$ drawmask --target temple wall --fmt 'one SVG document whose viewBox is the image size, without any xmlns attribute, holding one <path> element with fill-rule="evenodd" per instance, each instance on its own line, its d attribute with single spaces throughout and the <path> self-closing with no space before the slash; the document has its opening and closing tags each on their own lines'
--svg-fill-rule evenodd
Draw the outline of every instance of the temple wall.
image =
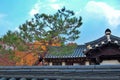
<svg viewBox="0 0 120 80">
<path fill-rule="evenodd" d="M 0 66 L 0 80 L 120 80 L 120 65 L 90 65 L 88 66 Z"/>
</svg>

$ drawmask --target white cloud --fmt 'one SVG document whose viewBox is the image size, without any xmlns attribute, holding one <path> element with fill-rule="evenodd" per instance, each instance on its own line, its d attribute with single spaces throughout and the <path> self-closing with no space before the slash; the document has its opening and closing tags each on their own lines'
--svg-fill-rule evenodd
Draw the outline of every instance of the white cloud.
<svg viewBox="0 0 120 80">
<path fill-rule="evenodd" d="M 50 7 L 55 10 L 57 10 L 61 8 L 61 5 L 59 4 L 50 4 Z"/>
<path fill-rule="evenodd" d="M 0 12 L 0 20 L 7 16 L 8 15 L 2 14 Z"/>
<path fill-rule="evenodd" d="M 80 11 L 76 11 L 75 14 L 76 16 L 80 16 L 80 15 L 82 11 L 83 10 L 78 10 Z"/>
<path fill-rule="evenodd" d="M 32 8 L 29 12 L 30 17 L 34 16 L 34 14 L 39 13 L 41 12 L 39 11 L 43 12 L 47 12 L 57 10 L 61 8 L 62 6 L 63 8 L 63 3 L 61 2 L 58 1 L 60 0 L 48 0 L 42 1 L 44 0 L 38 0 L 37 3 L 34 4 Z"/>
<path fill-rule="evenodd" d="M 92 1 L 88 2 L 88 3 L 85 8 L 88 14 L 91 13 L 98 15 L 96 16 L 101 16 L 105 17 L 105 18 L 107 21 L 110 27 L 111 26 L 113 28 L 117 28 L 120 24 L 120 10 L 115 9 L 107 4 L 103 2 L 99 2 Z"/>
<path fill-rule="evenodd" d="M 16 31 L 20 32 L 20 31 L 19 27 L 17 27 L 13 30 Z"/>
<path fill-rule="evenodd" d="M 33 7 L 30 11 L 29 14 L 31 16 L 35 16 L 33 15 L 39 13 L 40 9 L 40 6 L 41 4 L 39 0 Z"/>
</svg>

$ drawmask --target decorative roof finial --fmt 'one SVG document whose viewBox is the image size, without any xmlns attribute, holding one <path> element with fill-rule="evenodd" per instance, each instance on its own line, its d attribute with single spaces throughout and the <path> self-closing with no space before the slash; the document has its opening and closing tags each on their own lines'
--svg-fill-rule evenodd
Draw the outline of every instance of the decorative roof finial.
<svg viewBox="0 0 120 80">
<path fill-rule="evenodd" d="M 108 27 L 105 31 L 106 36 L 107 35 L 111 35 L 111 31 Z"/>
<path fill-rule="evenodd" d="M 108 42 L 112 41 L 111 40 L 110 38 L 111 32 L 111 30 L 110 29 L 106 29 L 105 32 Z"/>
</svg>

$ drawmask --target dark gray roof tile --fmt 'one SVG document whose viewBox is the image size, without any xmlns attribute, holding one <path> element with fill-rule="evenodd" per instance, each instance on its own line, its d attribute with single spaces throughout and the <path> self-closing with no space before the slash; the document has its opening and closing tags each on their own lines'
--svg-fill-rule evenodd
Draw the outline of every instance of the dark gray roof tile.
<svg viewBox="0 0 120 80">
<path fill-rule="evenodd" d="M 46 54 L 45 58 L 69 58 L 82 57 L 86 57 L 83 52 L 86 47 L 85 45 L 78 45 L 72 54 L 59 56 L 54 55 L 49 53 L 50 54 Z"/>
<path fill-rule="evenodd" d="M 95 47 L 96 43 L 97 45 L 101 45 L 101 42 L 109 43 L 108 42 L 106 35 L 105 35 L 101 37 L 100 38 L 90 42 L 88 42 L 85 44 L 86 46 L 91 45 L 93 47 Z M 120 44 L 120 37 L 114 36 L 115 35 L 110 35 L 111 42 L 118 41 L 118 44 Z"/>
</svg>

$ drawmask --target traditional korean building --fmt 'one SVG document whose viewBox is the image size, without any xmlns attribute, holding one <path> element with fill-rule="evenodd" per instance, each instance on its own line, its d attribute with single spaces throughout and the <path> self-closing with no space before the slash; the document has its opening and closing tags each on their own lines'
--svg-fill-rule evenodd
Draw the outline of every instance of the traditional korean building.
<svg viewBox="0 0 120 80">
<path fill-rule="evenodd" d="M 75 49 L 73 53 L 66 55 L 62 55 L 60 56 L 54 55 L 51 53 L 47 54 L 43 60 L 51 66 L 0 66 L 0 80 L 120 80 L 120 42 L 120 38 L 116 36 L 112 35 L 110 29 L 106 29 L 105 34 L 105 35 L 96 40 L 86 43 L 83 45 L 78 45 Z M 63 65 L 61 66 L 52 66 L 54 65 Z M 66 66 L 68 65 L 74 65 L 74 66 Z M 76 67 L 75 65 L 79 65 L 77 66 Z M 118 65 L 115 65 L 116 64 Z"/>
<path fill-rule="evenodd" d="M 77 47 L 72 54 L 65 55 L 59 56 L 61 55 L 57 56 L 50 53 L 46 55 L 44 60 L 51 66 L 54 65 L 64 65 L 62 66 L 67 65 L 102 65 L 113 64 L 111 65 L 116 64 L 120 64 L 120 37 L 115 36 L 111 34 L 111 30 L 110 29 L 106 29 L 105 31 L 105 35 L 104 35 L 101 37 L 93 41 L 85 43 L 84 45 L 78 45 Z"/>
</svg>

